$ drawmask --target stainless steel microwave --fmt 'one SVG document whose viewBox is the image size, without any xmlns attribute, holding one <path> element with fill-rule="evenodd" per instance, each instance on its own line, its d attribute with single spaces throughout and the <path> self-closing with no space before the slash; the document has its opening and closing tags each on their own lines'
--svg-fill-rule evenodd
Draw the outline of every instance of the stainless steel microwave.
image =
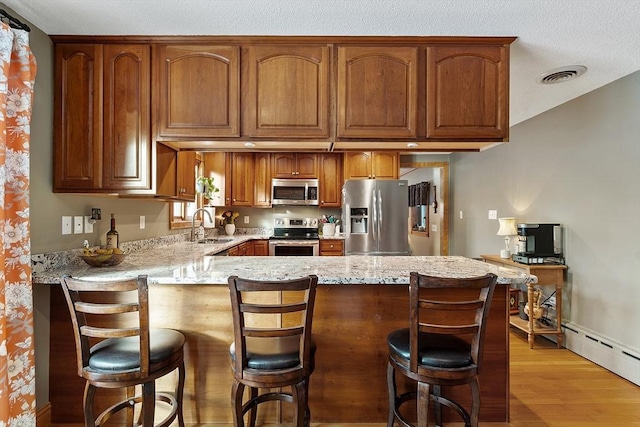
<svg viewBox="0 0 640 427">
<path fill-rule="evenodd" d="M 311 206 L 319 205 L 318 179 L 274 179 L 272 181 L 272 205 L 288 205 Z"/>
</svg>

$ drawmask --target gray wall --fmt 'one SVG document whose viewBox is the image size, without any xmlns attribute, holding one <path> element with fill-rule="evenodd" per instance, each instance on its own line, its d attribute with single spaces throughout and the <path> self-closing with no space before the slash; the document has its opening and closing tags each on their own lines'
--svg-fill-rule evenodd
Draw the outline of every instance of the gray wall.
<svg viewBox="0 0 640 427">
<path fill-rule="evenodd" d="M 497 254 L 504 244 L 502 237 L 496 236 L 498 221 L 487 219 L 488 209 L 498 209 L 498 216 L 515 216 L 519 222 L 560 222 L 564 227 L 566 262 L 569 266 L 563 301 L 564 319 L 640 353 L 640 201 L 640 71 L 510 128 L 510 143 L 479 153 L 452 154 L 451 159 L 451 254 L 475 257 L 481 254 Z M 464 220 L 458 217 L 462 209 Z"/>
</svg>

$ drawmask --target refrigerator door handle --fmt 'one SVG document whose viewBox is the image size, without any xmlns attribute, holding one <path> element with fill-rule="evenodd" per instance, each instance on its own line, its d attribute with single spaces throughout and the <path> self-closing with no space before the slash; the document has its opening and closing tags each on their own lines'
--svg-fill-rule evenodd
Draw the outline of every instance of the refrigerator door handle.
<svg viewBox="0 0 640 427">
<path fill-rule="evenodd" d="M 371 229 L 372 229 L 372 236 L 374 241 L 378 239 L 377 233 L 378 225 L 377 227 L 378 222 L 377 211 L 377 201 L 376 192 L 374 189 L 372 192 L 372 196 L 373 204 L 372 202 L 373 214 L 373 221 Z"/>
<path fill-rule="evenodd" d="M 378 201 L 377 199 L 378 204 L 377 204 L 376 208 L 378 212 L 378 217 L 377 228 L 378 226 L 377 234 L 379 239 L 381 239 L 381 226 L 384 220 L 382 214 L 383 210 L 382 209 L 382 194 L 381 190 L 378 190 Z"/>
</svg>

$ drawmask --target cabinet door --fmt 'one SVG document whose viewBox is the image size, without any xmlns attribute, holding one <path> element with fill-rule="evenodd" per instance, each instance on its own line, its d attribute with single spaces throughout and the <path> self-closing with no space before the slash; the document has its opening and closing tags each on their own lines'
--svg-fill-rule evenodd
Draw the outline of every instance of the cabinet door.
<svg viewBox="0 0 640 427">
<path fill-rule="evenodd" d="M 417 117 L 418 97 L 417 93 L 418 47 L 346 47 L 340 46 L 338 50 L 338 81 L 337 85 L 338 119 L 337 137 L 354 138 L 417 138 Z"/>
<path fill-rule="evenodd" d="M 370 179 L 371 177 L 372 153 L 368 152 L 346 152 L 344 155 L 344 179 Z"/>
<path fill-rule="evenodd" d="M 435 46 L 427 48 L 427 138 L 490 138 L 501 139 L 508 137 L 508 49 L 503 46 Z"/>
<path fill-rule="evenodd" d="M 341 191 L 343 182 L 342 178 L 341 155 L 336 153 L 324 153 L 319 155 L 319 185 L 320 207 L 341 207 L 342 195 Z"/>
<path fill-rule="evenodd" d="M 248 135 L 258 137 L 301 137 L 328 138 L 329 131 L 329 46 L 314 46 L 266 45 L 264 46 L 249 46 L 248 51 L 248 84 L 247 109 Z"/>
<path fill-rule="evenodd" d="M 55 48 L 55 65 L 56 69 L 54 111 L 54 179 L 53 192 L 60 192 L 70 190 L 89 190 L 101 188 L 102 182 L 101 166 L 102 160 L 102 46 L 93 44 L 57 44 Z"/>
<path fill-rule="evenodd" d="M 268 241 L 264 240 L 255 240 L 254 242 L 253 240 L 254 246 L 254 255 L 257 256 L 268 256 Z"/>
<path fill-rule="evenodd" d="M 254 169 L 255 173 L 254 180 L 254 206 L 259 207 L 271 207 L 271 154 L 267 153 L 254 153 Z"/>
<path fill-rule="evenodd" d="M 317 162 L 318 164 L 317 154 L 313 153 L 296 153 L 296 178 L 313 179 L 318 178 L 318 169 Z"/>
<path fill-rule="evenodd" d="M 399 156 L 397 152 L 372 152 L 372 178 L 377 179 L 397 179 L 399 175 L 399 162 L 398 160 Z"/>
<path fill-rule="evenodd" d="M 156 48 L 156 99 L 159 105 L 157 129 L 158 139 L 169 140 L 177 138 L 232 137 L 239 137 L 239 48 L 234 46 L 178 45 L 161 45 Z"/>
<path fill-rule="evenodd" d="M 272 156 L 272 178 L 296 178 L 296 155 L 292 153 L 274 153 Z"/>
<path fill-rule="evenodd" d="M 103 50 L 104 66 L 103 73 L 104 97 L 103 140 L 103 188 L 109 190 L 142 190 L 151 188 L 150 95 L 150 47 L 146 45 L 104 45 Z"/>
<path fill-rule="evenodd" d="M 231 171 L 231 154 L 223 152 L 203 152 L 203 175 L 205 176 L 214 178 L 214 184 L 218 187 L 220 191 L 214 195 L 214 200 L 210 201 L 214 206 L 231 206 L 231 192 L 230 185 L 231 181 L 230 177 Z"/>
<path fill-rule="evenodd" d="M 196 151 L 181 151 L 177 153 L 177 186 L 176 191 L 177 195 L 181 200 L 190 201 L 195 201 L 196 162 Z"/>
<path fill-rule="evenodd" d="M 253 153 L 239 153 L 232 153 L 231 168 L 232 172 L 231 193 L 231 206 L 252 206 L 253 202 L 254 166 Z"/>
</svg>

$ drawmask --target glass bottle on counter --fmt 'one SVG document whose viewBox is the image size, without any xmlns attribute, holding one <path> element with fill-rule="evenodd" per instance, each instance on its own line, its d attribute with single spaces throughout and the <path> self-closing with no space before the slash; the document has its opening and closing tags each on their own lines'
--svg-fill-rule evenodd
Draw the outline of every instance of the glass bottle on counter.
<svg viewBox="0 0 640 427">
<path fill-rule="evenodd" d="M 115 222 L 115 215 L 111 213 L 111 220 L 110 229 L 107 233 L 106 238 L 106 248 L 108 249 L 119 248 L 119 235 L 116 229 Z"/>
</svg>

